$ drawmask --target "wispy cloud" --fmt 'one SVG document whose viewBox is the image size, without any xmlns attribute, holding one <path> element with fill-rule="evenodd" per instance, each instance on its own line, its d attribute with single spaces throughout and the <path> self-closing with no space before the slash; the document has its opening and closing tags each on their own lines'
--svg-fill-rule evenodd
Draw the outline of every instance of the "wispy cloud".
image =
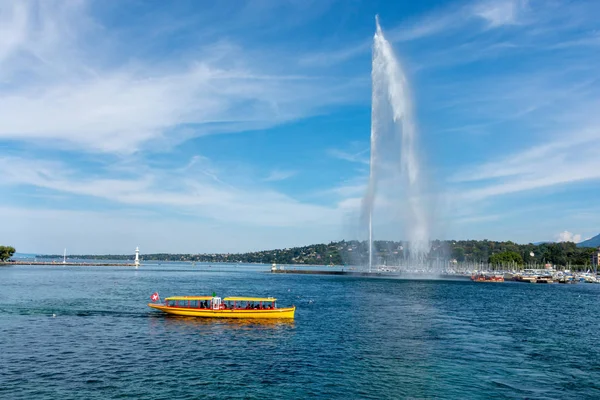
<svg viewBox="0 0 600 400">
<path fill-rule="evenodd" d="M 386 36 L 389 41 L 397 43 L 420 41 L 441 35 L 455 34 L 470 28 L 468 35 L 473 36 L 473 29 L 479 31 L 492 29 L 510 25 L 525 24 L 529 22 L 528 5 L 528 0 L 493 0 L 485 1 L 475 0 L 462 5 L 453 4 L 406 20 L 396 25 L 387 26 L 385 18 L 382 23 L 387 27 Z M 345 62 L 370 51 L 372 39 L 366 38 L 358 42 L 340 49 L 332 49 L 303 56 L 299 61 L 303 65 L 326 66 Z M 478 22 L 485 22 L 485 25 L 476 26 Z"/>
<path fill-rule="evenodd" d="M 526 9 L 528 2 L 527 0 L 489 0 L 476 3 L 473 8 L 473 14 L 478 16 L 484 19 L 488 22 L 490 27 L 495 27 L 505 25 L 510 25 L 518 23 L 520 14 Z"/>
<path fill-rule="evenodd" d="M 129 3 L 125 25 L 116 7 L 85 1 L 0 1 L 0 184 L 4 190 L 3 204 L 17 204 L 31 192 L 53 203 L 91 209 L 98 204 L 114 209 L 150 212 L 153 216 L 194 219 L 216 225 L 306 229 L 331 232 L 346 215 L 359 213 L 368 178 L 368 130 L 346 129 L 349 120 L 343 115 L 348 104 L 365 106 L 351 119 L 368 127 L 369 59 L 374 21 L 369 17 L 354 18 L 351 35 L 340 25 L 322 24 L 346 4 L 326 1 L 206 3 L 201 12 L 187 12 L 185 7 L 161 7 L 160 13 L 147 4 Z M 540 189 L 560 194 L 579 187 L 591 188 L 600 178 L 595 146 L 600 138 L 599 96 L 600 77 L 595 66 L 600 63 L 597 17 L 600 3 L 530 0 L 475 0 L 442 5 L 418 15 L 403 12 L 401 21 L 381 13 L 386 37 L 395 44 L 414 91 L 424 149 L 429 150 L 437 180 L 446 180 L 451 193 L 440 196 L 457 208 L 440 221 L 453 220 L 467 233 L 470 225 L 519 217 L 532 203 L 520 201 Z M 254 148 L 235 149 L 237 143 L 251 138 L 261 142 L 261 149 L 274 143 L 297 155 L 310 146 L 309 157 L 290 157 L 290 161 L 252 160 Z M 565 219 L 544 227 L 545 232 L 559 232 L 566 226 L 588 236 L 597 228 L 593 210 L 579 216 L 575 227 Z M 379 198 L 380 209 L 402 207 L 402 195 L 386 182 Z M 328 172 L 311 180 L 304 163 L 314 163 Z M 298 138 L 307 132 L 327 132 L 287 146 L 287 133 Z M 55 224 L 50 206 L 35 216 Z M 202 137 L 210 135 L 250 131 L 245 137 Z M 303 185 L 276 184 L 301 174 Z M 342 116 L 331 129 L 327 114 Z"/>
<path fill-rule="evenodd" d="M 503 195 L 588 180 L 600 180 L 600 161 L 595 155 L 593 146 L 600 136 L 600 132 L 595 129 L 587 131 L 570 133 L 567 139 L 559 138 L 544 144 L 534 146 L 499 159 L 499 160 L 468 168 L 455 175 L 453 180 L 457 182 L 478 182 L 477 188 L 464 189 L 461 197 L 473 200 L 478 200 L 494 196 Z"/>
<path fill-rule="evenodd" d="M 338 149 L 329 149 L 328 154 L 332 157 L 353 163 L 356 163 L 365 165 L 369 165 L 370 161 L 369 160 L 369 148 L 354 152 L 349 152 L 344 150 Z"/>
<path fill-rule="evenodd" d="M 49 145 L 83 149 L 91 151 L 131 153 L 151 144 L 171 145 L 192 137 L 215 133 L 236 132 L 265 128 L 321 112 L 329 106 L 346 103 L 351 96 L 353 82 L 292 74 L 269 73 L 267 64 L 254 62 L 255 58 L 246 57 L 244 49 L 232 43 L 205 43 L 202 52 L 191 52 L 182 59 L 154 64 L 135 59 L 97 60 L 94 66 L 87 59 L 94 53 L 90 45 L 100 41 L 106 58 L 111 58 L 119 38 L 102 39 L 102 27 L 87 14 L 86 2 L 56 2 L 54 8 L 43 2 L 8 2 L 0 8 L 0 20 L 11 21 L 0 41 L 0 82 L 5 82 L 0 97 L 0 138 L 42 142 Z M 16 85 L 17 80 L 28 83 Z"/>
<path fill-rule="evenodd" d="M 95 151 L 132 152 L 151 140 L 164 140 L 176 142 L 189 137 L 224 132 L 232 132 L 264 128 L 318 111 L 320 107 L 335 102 L 325 91 L 320 97 L 324 102 L 320 104 L 307 102 L 310 92 L 314 93 L 320 90 L 313 82 L 302 79 L 250 75 L 244 72 L 227 71 L 205 65 L 199 65 L 181 73 L 152 77 L 150 72 L 142 79 L 132 71 L 121 71 L 76 84 L 57 84 L 14 94 L 0 95 L 0 137 L 13 139 L 54 141 Z"/>
<path fill-rule="evenodd" d="M 173 170 L 158 170 L 148 169 L 129 179 L 108 176 L 100 179 L 87 178 L 60 163 L 39 162 L 11 157 L 0 158 L 0 185 L 21 186 L 29 186 L 53 190 L 57 192 L 102 199 L 118 204 L 145 207 L 167 207 L 187 214 L 205 217 L 217 221 L 225 221 L 264 226 L 298 226 L 307 224 L 334 225 L 340 221 L 343 211 L 334 205 L 330 207 L 301 202 L 291 197 L 264 187 L 243 188 L 226 185 L 219 178 L 212 176 L 203 179 L 196 174 L 183 174 Z"/>
<path fill-rule="evenodd" d="M 268 182 L 272 182 L 285 180 L 294 176 L 298 173 L 297 171 L 289 170 L 281 170 L 277 169 L 277 170 L 270 171 L 272 172 L 265 178 L 264 177 L 264 181 Z"/>
</svg>

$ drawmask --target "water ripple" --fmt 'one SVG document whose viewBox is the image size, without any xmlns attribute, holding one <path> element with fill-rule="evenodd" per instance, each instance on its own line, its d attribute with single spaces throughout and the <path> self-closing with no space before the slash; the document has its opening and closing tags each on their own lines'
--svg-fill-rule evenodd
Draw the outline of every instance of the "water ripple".
<svg viewBox="0 0 600 400">
<path fill-rule="evenodd" d="M 166 271 L 76 269 L 58 271 L 59 280 L 52 269 L 22 267 L 0 270 L 3 291 L 0 295 L 0 397 L 13 399 L 224 398 L 357 398 L 366 399 L 429 398 L 500 398 L 565 399 L 600 398 L 600 353 L 596 341 L 600 285 L 546 286 L 515 284 L 484 285 L 465 282 L 409 281 L 319 276 L 274 275 L 239 271 L 223 274 L 197 274 L 179 267 Z M 205 293 L 277 295 L 282 304 L 298 304 L 296 321 L 214 320 L 165 316 L 147 308 L 148 295 L 156 290 L 163 294 L 188 294 Z"/>
</svg>

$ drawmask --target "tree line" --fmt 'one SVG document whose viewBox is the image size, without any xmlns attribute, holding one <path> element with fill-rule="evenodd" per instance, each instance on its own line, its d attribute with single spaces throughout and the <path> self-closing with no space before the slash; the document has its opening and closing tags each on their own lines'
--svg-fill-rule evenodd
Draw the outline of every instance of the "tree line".
<svg viewBox="0 0 600 400">
<path fill-rule="evenodd" d="M 511 241 L 503 242 L 497 242 L 485 240 L 481 241 L 472 241 L 458 241 L 452 242 L 451 252 L 451 256 L 458 261 L 477 262 L 487 262 L 491 264 L 508 264 L 513 263 L 517 265 L 548 264 L 561 266 L 578 265 L 584 266 L 591 265 L 591 255 L 598 249 L 582 247 L 578 247 L 575 243 L 571 242 L 531 244 L 517 244 Z"/>
<path fill-rule="evenodd" d="M 431 242 L 431 250 L 423 257 L 425 262 L 436 260 L 454 260 L 458 262 L 485 263 L 496 265 L 517 265 L 550 264 L 560 266 L 578 265 L 588 267 L 591 263 L 591 255 L 597 249 L 591 248 L 581 248 L 571 242 L 534 244 L 519 244 L 509 241 L 502 242 L 485 240 L 440 241 L 436 240 Z M 369 247 L 367 241 L 343 241 L 297 247 L 244 253 L 198 254 L 173 254 L 163 253 L 142 255 L 142 259 L 148 261 L 167 261 L 243 263 L 325 265 L 365 265 L 369 258 Z M 406 243 L 394 241 L 374 241 L 373 246 L 374 250 L 373 258 L 377 264 L 398 265 L 411 256 L 409 247 Z M 129 255 L 90 255 L 70 256 L 70 258 L 93 259 L 133 260 L 134 254 Z M 62 258 L 62 255 L 42 256 L 40 257 L 55 258 Z"/>
</svg>

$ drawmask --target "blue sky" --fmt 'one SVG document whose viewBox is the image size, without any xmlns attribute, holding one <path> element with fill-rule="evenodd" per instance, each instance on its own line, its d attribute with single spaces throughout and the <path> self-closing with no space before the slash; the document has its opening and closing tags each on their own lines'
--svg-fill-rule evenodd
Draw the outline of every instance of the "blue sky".
<svg viewBox="0 0 600 400">
<path fill-rule="evenodd" d="M 357 238 L 360 202 L 367 184 L 371 94 L 370 69 L 375 13 L 402 63 L 410 83 L 418 126 L 420 151 L 428 183 L 436 197 L 433 238 L 513 240 L 519 242 L 550 240 L 583 240 L 600 232 L 600 21 L 599 1 L 507 0 L 473 1 L 184 1 L 43 1 L 4 1 L 0 3 L 0 192 L 0 241 L 23 252 L 78 253 L 131 253 L 138 244 L 143 252 L 214 252 L 265 249 Z M 402 239 L 389 232 L 388 239 Z"/>
</svg>

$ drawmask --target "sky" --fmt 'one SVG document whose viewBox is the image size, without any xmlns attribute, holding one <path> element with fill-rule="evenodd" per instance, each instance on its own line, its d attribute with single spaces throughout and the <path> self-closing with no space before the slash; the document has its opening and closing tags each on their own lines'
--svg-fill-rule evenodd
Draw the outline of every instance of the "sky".
<svg viewBox="0 0 600 400">
<path fill-rule="evenodd" d="M 523 0 L 455 1 L 263 0 L 165 1 L 6 0 L 0 6 L 0 244 L 13 245 L 20 252 L 87 254 L 131 254 L 137 245 L 142 252 L 200 253 L 250 251 L 360 238 L 360 206 L 368 182 L 371 104 L 371 54 L 376 14 L 405 71 L 414 106 L 421 164 L 433 201 L 431 238 L 510 240 L 521 243 L 555 240 L 581 241 L 600 233 L 600 5 L 598 1 Z M 376 239 L 404 239 L 392 230 L 375 235 Z"/>
</svg>

